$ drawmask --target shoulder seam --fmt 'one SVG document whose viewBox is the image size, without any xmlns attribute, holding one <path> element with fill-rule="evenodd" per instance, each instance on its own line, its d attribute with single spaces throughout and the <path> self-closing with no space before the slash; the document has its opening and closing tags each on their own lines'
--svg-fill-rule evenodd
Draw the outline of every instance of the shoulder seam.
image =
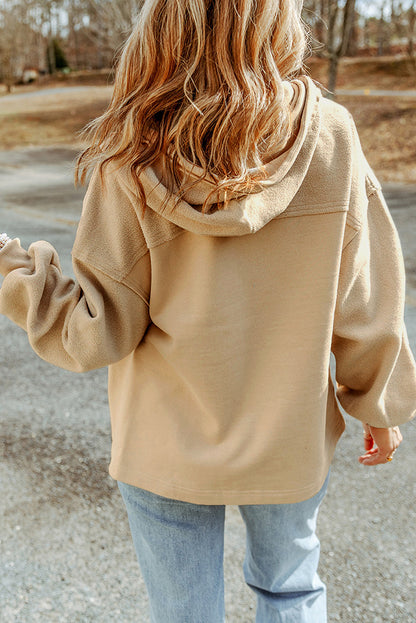
<svg viewBox="0 0 416 623">
<path fill-rule="evenodd" d="M 172 235 L 168 236 L 165 235 L 165 232 L 161 232 L 156 236 L 152 242 L 148 241 L 147 240 L 148 250 L 151 250 L 155 248 L 171 241 L 175 239 L 189 230 L 187 230 L 176 225 L 175 224 L 176 231 Z"/>
<path fill-rule="evenodd" d="M 88 261 L 83 260 L 78 257 L 74 259 L 78 259 L 86 265 L 97 270 L 112 280 L 133 292 L 137 296 L 142 299 L 142 300 L 149 308 L 149 301 L 144 292 L 139 288 L 136 290 L 127 284 L 121 279 L 117 278 L 109 273 L 108 271 L 103 269 Z M 142 258 L 140 258 L 136 261 L 138 261 Z"/>
<path fill-rule="evenodd" d="M 98 270 L 110 278 L 128 287 L 130 287 L 123 283 L 124 280 L 131 271 L 136 264 L 149 252 L 147 246 L 145 250 L 142 254 L 142 249 L 137 253 L 128 269 L 122 272 L 115 270 L 109 272 L 109 269 L 99 262 L 92 261 L 88 258 L 78 253 L 72 253 L 73 258 L 82 262 L 85 264 Z"/>
</svg>

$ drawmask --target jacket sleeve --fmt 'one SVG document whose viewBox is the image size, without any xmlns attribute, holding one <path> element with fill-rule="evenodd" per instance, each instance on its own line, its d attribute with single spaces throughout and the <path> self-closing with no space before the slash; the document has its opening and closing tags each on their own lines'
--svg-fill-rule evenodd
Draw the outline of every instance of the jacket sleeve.
<svg viewBox="0 0 416 623">
<path fill-rule="evenodd" d="M 405 275 L 402 252 L 397 232 L 377 181 L 371 172 L 367 179 L 368 202 L 360 224 L 356 223 L 354 232 L 343 250 L 334 322 L 332 350 L 336 359 L 337 396 L 342 406 L 348 414 L 375 427 L 390 427 L 406 422 L 414 417 L 416 410 L 416 377 L 415 362 L 409 346 L 404 320 L 405 288 Z"/>
<path fill-rule="evenodd" d="M 150 322 L 148 303 L 150 287 L 150 260 L 130 194 L 114 175 L 103 187 L 99 174 L 95 173 L 87 191 L 73 251 L 73 265 L 75 280 L 62 274 L 56 250 L 47 241 L 34 242 L 27 251 L 22 248 L 18 239 L 9 242 L 0 252 L 0 271 L 4 278 L 0 293 L 0 311 L 27 331 L 30 344 L 38 355 L 50 363 L 69 370 L 80 372 L 109 365 L 127 356 L 140 342 Z"/>
</svg>

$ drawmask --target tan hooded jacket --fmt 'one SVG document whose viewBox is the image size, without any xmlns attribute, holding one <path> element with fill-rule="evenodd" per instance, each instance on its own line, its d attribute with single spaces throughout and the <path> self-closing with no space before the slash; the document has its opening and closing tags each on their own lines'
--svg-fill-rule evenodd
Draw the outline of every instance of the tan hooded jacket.
<svg viewBox="0 0 416 623">
<path fill-rule="evenodd" d="M 344 421 L 337 404 L 329 372 L 331 349 L 337 360 L 337 398 L 350 415 L 379 428 L 400 424 L 414 417 L 416 406 L 416 375 L 403 321 L 404 299 L 404 267 L 398 236 L 377 182 L 362 153 L 352 118 L 343 107 L 324 99 L 309 79 L 295 81 L 294 107 L 301 121 L 295 142 L 284 154 L 267 164 L 268 180 L 264 190 L 231 200 L 228 209 L 202 214 L 201 205 L 212 188 L 209 182 L 199 182 L 172 212 L 172 202 L 162 211 L 165 190 L 157 170 L 147 170 L 143 178 L 148 204 L 143 217 L 131 180 L 125 170 L 107 170 L 106 190 L 95 173 L 87 192 L 72 255 L 76 281 L 62 275 L 56 250 L 46 242 L 35 242 L 26 252 L 16 238 L 0 251 L 0 272 L 5 276 L 0 294 L 0 310 L 27 331 L 31 345 L 43 359 L 74 372 L 109 365 L 109 396 L 113 440 L 110 473 L 115 478 L 171 498 L 205 504 L 250 504 L 296 502 L 316 494 L 325 479 Z"/>
</svg>

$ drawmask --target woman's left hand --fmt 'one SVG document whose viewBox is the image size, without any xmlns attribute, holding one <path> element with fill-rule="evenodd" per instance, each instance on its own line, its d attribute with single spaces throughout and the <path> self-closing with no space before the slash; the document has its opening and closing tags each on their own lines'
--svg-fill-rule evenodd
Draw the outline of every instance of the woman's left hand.
<svg viewBox="0 0 416 623">
<path fill-rule="evenodd" d="M 394 453 L 403 439 L 402 435 L 398 426 L 387 428 L 379 428 L 373 427 L 367 424 L 363 424 L 364 432 L 364 444 L 365 454 L 359 457 L 359 463 L 370 466 L 374 465 L 387 463 L 392 461 Z"/>
</svg>

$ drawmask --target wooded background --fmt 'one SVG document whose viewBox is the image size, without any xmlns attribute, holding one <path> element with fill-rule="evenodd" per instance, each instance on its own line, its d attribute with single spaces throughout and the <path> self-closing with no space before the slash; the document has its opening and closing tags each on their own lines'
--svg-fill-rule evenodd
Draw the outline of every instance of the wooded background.
<svg viewBox="0 0 416 623">
<path fill-rule="evenodd" d="M 13 84 L 35 80 L 41 75 L 80 70 L 94 70 L 112 67 L 118 51 L 130 32 L 142 1 L 126 0 L 0 0 L 0 80 L 10 89 Z M 339 59 L 346 55 L 377 55 L 400 54 L 409 56 L 416 70 L 415 53 L 416 21 L 416 0 L 375 0 L 369 3 L 362 0 L 304 0 L 303 17 L 311 32 L 313 54 L 328 58 L 329 74 L 329 89 L 334 90 Z"/>
</svg>

